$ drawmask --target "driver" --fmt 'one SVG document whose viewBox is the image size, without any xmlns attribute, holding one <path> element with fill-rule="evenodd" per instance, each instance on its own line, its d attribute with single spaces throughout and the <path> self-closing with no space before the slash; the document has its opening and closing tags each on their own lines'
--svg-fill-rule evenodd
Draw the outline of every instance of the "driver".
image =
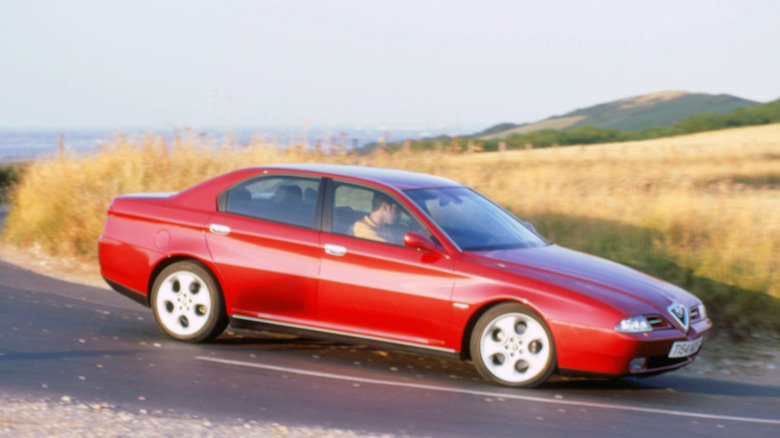
<svg viewBox="0 0 780 438">
<path fill-rule="evenodd" d="M 388 196 L 379 192 L 375 192 L 372 201 L 372 211 L 353 225 L 353 235 L 356 237 L 383 242 L 392 243 L 399 243 L 403 240 L 393 232 L 395 227 L 392 226 L 397 223 L 400 215 L 400 206 Z"/>
</svg>

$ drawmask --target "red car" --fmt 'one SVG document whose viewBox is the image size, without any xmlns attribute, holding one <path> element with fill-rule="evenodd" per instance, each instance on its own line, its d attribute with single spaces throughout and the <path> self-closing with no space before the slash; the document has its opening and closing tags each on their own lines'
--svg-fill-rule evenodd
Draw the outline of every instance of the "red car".
<svg viewBox="0 0 780 438">
<path fill-rule="evenodd" d="M 553 372 L 620 376 L 651 374 L 678 368 L 693 361 L 712 325 L 700 300 L 680 288 L 609 261 L 550 244 L 529 225 L 474 190 L 451 180 L 412 172 L 366 167 L 330 165 L 287 165 L 239 169 L 177 193 L 119 195 L 110 205 L 99 247 L 102 275 L 115 290 L 152 309 L 160 328 L 172 338 L 196 343 L 217 337 L 228 324 L 235 327 L 283 331 L 424 350 L 472 360 L 480 374 L 489 381 L 506 386 L 529 387 L 543 383 Z"/>
</svg>

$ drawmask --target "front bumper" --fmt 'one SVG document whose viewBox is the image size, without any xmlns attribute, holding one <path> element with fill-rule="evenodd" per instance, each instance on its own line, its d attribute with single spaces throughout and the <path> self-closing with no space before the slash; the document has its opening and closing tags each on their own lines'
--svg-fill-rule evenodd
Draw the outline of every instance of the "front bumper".
<svg viewBox="0 0 780 438">
<path fill-rule="evenodd" d="M 680 341 L 692 341 L 701 337 L 704 345 L 712 327 L 712 323 L 707 319 L 692 322 L 689 332 L 684 333 L 675 328 L 659 330 L 647 333 L 627 334 L 611 330 L 583 327 L 559 327 L 561 336 L 556 336 L 559 368 L 563 374 L 588 374 L 618 376 L 655 374 L 679 368 L 693 362 L 701 349 L 687 356 L 670 359 L 669 354 L 674 343 Z"/>
</svg>

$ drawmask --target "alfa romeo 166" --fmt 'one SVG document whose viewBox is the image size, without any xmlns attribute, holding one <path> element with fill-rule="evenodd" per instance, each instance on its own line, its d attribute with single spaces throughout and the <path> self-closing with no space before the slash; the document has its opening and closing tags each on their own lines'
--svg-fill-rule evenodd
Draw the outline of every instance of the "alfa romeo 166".
<svg viewBox="0 0 780 438">
<path fill-rule="evenodd" d="M 491 382 L 516 388 L 541 385 L 553 372 L 613 376 L 653 374 L 679 368 L 693 361 L 712 325 L 700 300 L 682 289 L 619 264 L 549 243 L 530 225 L 476 191 L 452 180 L 411 172 L 368 167 L 329 165 L 285 165 L 247 168 L 224 174 L 177 193 L 130 194 L 117 197 L 110 205 L 99 247 L 102 275 L 115 290 L 152 309 L 159 327 L 170 337 L 187 342 L 203 342 L 219 336 L 227 326 L 294 332 L 358 343 L 409 348 L 471 360 L 482 377 Z"/>
</svg>

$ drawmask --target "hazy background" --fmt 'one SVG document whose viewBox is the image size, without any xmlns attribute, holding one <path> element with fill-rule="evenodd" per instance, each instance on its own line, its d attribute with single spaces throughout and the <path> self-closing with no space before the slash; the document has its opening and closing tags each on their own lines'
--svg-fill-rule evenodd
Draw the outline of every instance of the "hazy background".
<svg viewBox="0 0 780 438">
<path fill-rule="evenodd" d="M 64 129 L 178 129 L 184 127 L 231 129 L 304 125 L 357 128 L 475 131 L 499 122 L 530 122 L 598 103 L 661 90 L 674 89 L 729 94 L 764 102 L 780 97 L 780 24 L 780 2 L 774 0 L 633 2 L 629 1 L 226 1 L 0 1 L 0 128 L 8 130 L 49 128 Z"/>
</svg>

